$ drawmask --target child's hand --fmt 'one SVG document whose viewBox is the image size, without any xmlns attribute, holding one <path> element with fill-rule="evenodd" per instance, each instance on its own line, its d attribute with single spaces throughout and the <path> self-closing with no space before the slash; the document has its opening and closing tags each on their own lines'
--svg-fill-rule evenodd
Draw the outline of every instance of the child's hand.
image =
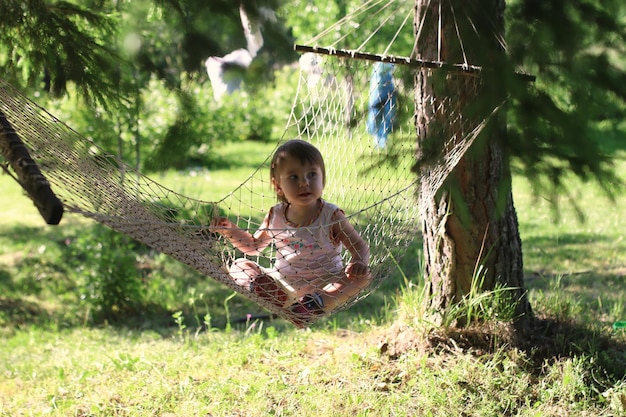
<svg viewBox="0 0 626 417">
<path fill-rule="evenodd" d="M 346 275 L 349 279 L 353 279 L 369 275 L 369 268 L 367 264 L 361 261 L 353 261 L 348 264 L 345 271 Z"/>
<path fill-rule="evenodd" d="M 214 217 L 211 221 L 209 228 L 210 232 L 223 233 L 229 229 L 235 228 L 236 227 L 228 218 L 224 217 Z"/>
</svg>

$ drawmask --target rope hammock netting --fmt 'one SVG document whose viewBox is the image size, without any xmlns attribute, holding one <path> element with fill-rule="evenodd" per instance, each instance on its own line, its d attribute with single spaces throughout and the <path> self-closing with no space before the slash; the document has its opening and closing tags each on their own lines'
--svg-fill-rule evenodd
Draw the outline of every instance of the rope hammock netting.
<svg viewBox="0 0 626 417">
<path fill-rule="evenodd" d="M 271 245 L 261 253 L 247 254 L 236 248 L 237 244 L 209 226 L 217 218 L 226 218 L 236 227 L 254 235 L 260 227 L 269 228 L 263 221 L 278 201 L 269 173 L 272 155 L 238 187 L 220 200 L 206 201 L 187 197 L 159 184 L 112 156 L 34 103 L 4 81 L 0 81 L 0 149 L 7 163 L 5 167 L 27 191 L 49 223 L 58 223 L 63 211 L 85 216 L 131 237 L 215 279 L 299 327 L 307 326 L 319 318 L 348 307 L 372 292 L 389 274 L 419 231 L 418 192 L 417 175 L 413 171 L 416 153 L 415 86 L 416 73 L 437 71 L 442 65 L 391 55 L 389 47 L 381 56 L 363 52 L 367 41 L 354 50 L 337 49 L 336 40 L 323 47 L 295 47 L 302 52 L 297 94 L 280 144 L 296 137 L 314 145 L 324 158 L 326 176 L 322 201 L 338 206 L 368 247 L 370 274 L 365 284 L 352 288 L 346 284 L 344 273 L 334 262 L 332 270 L 325 270 L 327 262 L 320 261 L 286 277 L 274 268 L 278 257 L 285 263 L 290 259 L 277 244 Z M 447 134 L 438 158 L 430 165 L 432 184 L 420 186 L 420 198 L 432 198 L 481 130 L 489 116 L 467 117 L 463 105 L 452 92 L 447 97 L 432 99 L 431 117 L 445 124 Z M 338 22 L 338 27 L 358 28 L 357 19 L 371 18 L 375 14 L 382 27 L 390 21 L 399 22 L 401 30 L 411 30 L 413 7 L 401 1 L 367 1 L 353 13 Z M 480 79 L 469 65 L 461 65 L 446 72 L 456 88 L 478 94 Z M 304 228 L 310 239 L 328 236 L 340 220 L 320 216 Z M 244 265 L 259 265 L 254 271 L 245 271 L 252 282 L 243 285 L 232 277 L 232 266 L 242 259 L 249 261 Z M 302 235 L 289 242 L 290 255 L 307 252 L 306 245 L 298 247 Z M 352 242 L 345 242 L 339 253 L 345 266 L 351 261 L 351 254 L 346 248 Z M 322 34 L 309 43 L 317 46 L 324 39 Z M 285 230 L 270 230 L 272 235 L 280 235 Z M 280 216 L 281 207 L 272 210 L 274 216 Z M 390 41 L 389 46 L 401 34 L 399 30 Z M 338 42 L 357 36 L 349 33 Z M 337 37 L 335 27 L 326 31 Z"/>
</svg>

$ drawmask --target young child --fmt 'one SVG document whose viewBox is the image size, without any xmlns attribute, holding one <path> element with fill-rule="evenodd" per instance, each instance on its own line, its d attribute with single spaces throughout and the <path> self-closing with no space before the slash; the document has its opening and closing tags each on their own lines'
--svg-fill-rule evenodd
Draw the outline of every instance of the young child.
<svg viewBox="0 0 626 417">
<path fill-rule="evenodd" d="M 274 154 L 271 162 L 270 177 L 280 203 L 271 208 L 258 231 L 254 234 L 239 228 L 226 217 L 215 217 L 211 223 L 211 230 L 224 236 L 238 249 L 248 255 L 257 255 L 270 244 L 274 244 L 277 251 L 275 265 L 272 269 L 264 268 L 250 260 L 241 258 L 234 261 L 228 272 L 235 282 L 261 297 L 306 319 L 331 311 L 357 294 L 371 282 L 369 268 L 369 247 L 350 223 L 341 209 L 321 198 L 325 183 L 325 168 L 322 156 L 317 148 L 304 140 L 290 140 L 281 145 Z M 351 253 L 351 260 L 344 269 L 341 255 L 342 245 Z"/>
</svg>

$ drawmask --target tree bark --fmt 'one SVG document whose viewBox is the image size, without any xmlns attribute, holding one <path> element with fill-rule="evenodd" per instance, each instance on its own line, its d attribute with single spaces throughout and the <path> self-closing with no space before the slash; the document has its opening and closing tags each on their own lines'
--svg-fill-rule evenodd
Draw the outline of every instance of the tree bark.
<svg viewBox="0 0 626 417">
<path fill-rule="evenodd" d="M 24 143 L 16 132 L 4 113 L 0 110 L 0 155 L 5 158 L 17 176 L 18 183 L 22 186 L 32 200 L 47 224 L 52 225 L 58 225 L 62 219 L 64 208 L 62 203 L 52 190 L 49 182 L 41 172 L 37 164 L 30 155 L 29 151 Z"/>
<path fill-rule="evenodd" d="M 503 22 L 504 0 L 461 0 L 441 1 L 416 0 L 415 17 L 416 48 L 412 54 L 419 59 L 483 66 L 483 72 L 477 77 L 462 73 L 435 73 L 425 69 L 416 74 L 416 127 L 418 136 L 417 169 L 421 186 L 419 199 L 422 221 L 428 310 L 435 324 L 442 324 L 450 307 L 458 303 L 471 292 L 473 284 L 479 292 L 505 287 L 512 302 L 516 302 L 515 316 L 518 323 L 523 324 L 533 315 L 523 285 L 522 250 L 513 198 L 509 161 L 502 145 L 506 135 L 506 121 L 501 111 L 490 117 L 488 110 L 479 113 L 482 121 L 489 117 L 488 123 L 436 193 L 431 189 L 436 165 L 441 163 L 442 155 L 458 145 L 468 128 L 460 123 L 467 123 L 471 110 L 496 108 L 503 97 L 504 85 L 493 88 L 499 77 L 487 77 L 489 67 L 496 68 L 503 51 L 499 40 L 504 38 Z M 464 324 L 465 318 L 459 317 L 453 325 Z"/>
</svg>

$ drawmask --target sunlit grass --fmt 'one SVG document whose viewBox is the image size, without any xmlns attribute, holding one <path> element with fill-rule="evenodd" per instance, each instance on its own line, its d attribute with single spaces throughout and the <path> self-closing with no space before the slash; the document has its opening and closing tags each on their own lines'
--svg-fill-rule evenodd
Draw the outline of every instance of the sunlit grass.
<svg viewBox="0 0 626 417">
<path fill-rule="evenodd" d="M 1 412 L 10 415 L 60 416 L 73 415 L 109 416 L 114 415 L 246 416 L 289 415 L 315 416 L 472 415 L 584 416 L 604 413 L 586 379 L 590 370 L 585 358 L 563 359 L 544 366 L 544 377 L 526 372 L 523 358 L 519 353 L 502 351 L 478 358 L 461 350 L 428 355 L 421 353 L 419 344 L 396 360 L 390 360 L 379 354 L 377 333 L 352 334 L 344 331 L 278 332 L 272 328 L 233 333 L 215 332 L 164 339 L 154 332 L 106 329 L 78 329 L 56 333 L 36 331 L 22 332 L 10 339 L 0 354 L 3 378 L 0 382 Z M 620 411 L 619 400 L 625 389 L 619 385 L 607 393 L 607 411 Z"/>
<path fill-rule="evenodd" d="M 532 302 L 536 310 L 562 315 L 578 317 L 586 321 L 608 328 L 615 321 L 623 319 L 625 315 L 626 283 L 626 223 L 622 208 L 626 206 L 626 193 L 618 194 L 613 202 L 595 183 L 583 183 L 577 180 L 570 181 L 569 191 L 582 210 L 583 217 L 566 201 L 559 201 L 556 211 L 546 195 L 533 195 L 530 185 L 521 178 L 515 178 L 514 185 L 516 203 L 523 246 L 526 285 L 530 292 Z M 617 171 L 626 182 L 626 159 L 617 160 Z"/>
<path fill-rule="evenodd" d="M 248 141 L 229 143 L 219 147 L 215 151 L 222 163 L 213 168 L 192 167 L 182 171 L 169 171 L 161 173 L 147 174 L 151 179 L 164 186 L 185 196 L 206 201 L 219 201 L 228 195 L 253 175 L 271 153 L 276 145 L 273 143 Z M 260 175 L 270 175 L 266 171 Z"/>
</svg>

